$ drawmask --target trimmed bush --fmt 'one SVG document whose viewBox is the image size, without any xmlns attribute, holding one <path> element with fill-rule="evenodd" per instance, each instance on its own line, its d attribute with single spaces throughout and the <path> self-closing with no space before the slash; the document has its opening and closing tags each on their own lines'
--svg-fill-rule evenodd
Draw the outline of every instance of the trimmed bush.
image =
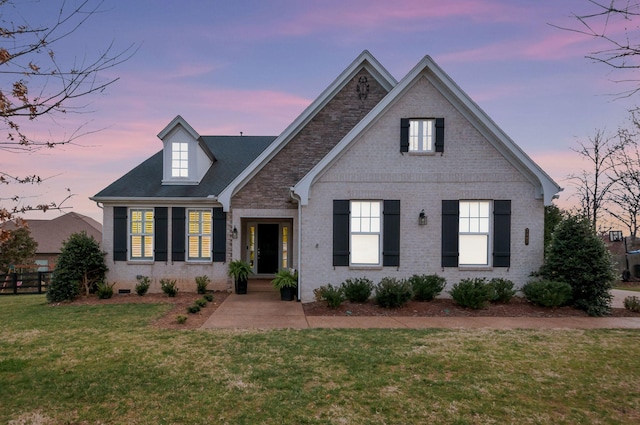
<svg viewBox="0 0 640 425">
<path fill-rule="evenodd" d="M 624 301 L 624 305 L 625 309 L 635 312 L 640 312 L 640 299 L 636 296 L 628 296 L 630 297 L 625 297 Z"/>
<path fill-rule="evenodd" d="M 115 286 L 115 281 L 113 284 L 109 285 L 109 284 L 105 282 L 101 282 L 97 284 L 96 294 L 99 299 L 108 299 L 112 297 L 114 292 L 113 289 L 114 284 Z"/>
<path fill-rule="evenodd" d="M 207 304 L 207 300 L 203 298 L 200 298 L 195 300 L 195 305 L 197 305 L 202 308 L 204 308 Z"/>
<path fill-rule="evenodd" d="M 353 279 L 348 279 L 341 284 L 342 289 L 345 297 L 351 302 L 364 303 L 370 298 L 373 291 L 374 285 L 372 281 L 366 278 L 357 278 Z"/>
<path fill-rule="evenodd" d="M 201 307 L 199 305 L 195 304 L 188 307 L 187 308 L 187 312 L 191 314 L 193 314 L 198 313 L 201 309 Z"/>
<path fill-rule="evenodd" d="M 150 285 L 150 281 L 149 277 L 145 276 L 137 276 L 137 280 L 138 282 L 135 287 L 135 291 L 139 296 L 143 296 L 144 295 L 148 292 Z"/>
<path fill-rule="evenodd" d="M 179 324 L 184 324 L 187 320 L 187 316 L 181 315 L 177 315 L 176 318 L 176 322 Z"/>
<path fill-rule="evenodd" d="M 409 278 L 409 282 L 411 285 L 413 293 L 413 298 L 418 301 L 431 301 L 438 295 L 439 295 L 446 285 L 446 279 L 435 274 L 430 275 L 414 275 Z"/>
<path fill-rule="evenodd" d="M 162 291 L 169 297 L 175 297 L 178 291 L 176 280 L 162 279 L 160 281 Z"/>
<path fill-rule="evenodd" d="M 505 304 L 510 302 L 516 292 L 514 288 L 514 283 L 507 279 L 498 278 L 494 278 L 489 281 L 488 285 L 490 292 L 490 302 L 495 303 L 501 303 Z"/>
<path fill-rule="evenodd" d="M 211 293 L 207 293 L 203 295 L 203 297 L 204 299 L 209 302 L 213 302 L 214 298 L 214 295 Z"/>
<path fill-rule="evenodd" d="M 408 302 L 412 298 L 413 294 L 410 283 L 406 280 L 400 280 L 390 277 L 384 277 L 375 288 L 375 302 L 379 305 L 385 308 L 397 308 L 402 306 Z"/>
<path fill-rule="evenodd" d="M 315 289 L 314 293 L 316 300 L 321 301 L 326 301 L 329 308 L 336 308 L 340 306 L 345 299 L 344 294 L 342 287 L 334 286 L 328 284 Z"/>
<path fill-rule="evenodd" d="M 205 294 L 207 289 L 208 284 L 210 283 L 210 278 L 206 275 L 202 275 L 204 276 L 197 276 L 195 279 L 197 287 L 197 293 L 200 294 Z"/>
<path fill-rule="evenodd" d="M 537 305 L 545 307 L 560 307 L 565 305 L 571 300 L 572 294 L 572 288 L 568 283 L 548 280 L 541 280 L 539 281 L 533 281 L 529 282 L 523 286 L 522 290 L 527 300 Z"/>
<path fill-rule="evenodd" d="M 457 304 L 464 308 L 479 309 L 484 308 L 491 298 L 491 290 L 485 278 L 473 278 L 471 279 L 464 279 L 453 286 L 449 293 Z"/>
</svg>

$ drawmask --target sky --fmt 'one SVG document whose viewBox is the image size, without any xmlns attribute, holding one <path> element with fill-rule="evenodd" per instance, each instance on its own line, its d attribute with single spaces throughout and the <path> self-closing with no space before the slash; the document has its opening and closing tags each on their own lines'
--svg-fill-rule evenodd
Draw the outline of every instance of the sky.
<svg viewBox="0 0 640 425">
<path fill-rule="evenodd" d="M 629 110 L 636 107 L 637 98 L 616 95 L 634 86 L 615 81 L 628 77 L 585 57 L 603 47 L 601 41 L 556 27 L 579 28 L 575 15 L 584 15 L 596 10 L 589 0 L 321 0 L 236 0 L 232 1 L 104 0 L 86 23 L 53 46 L 59 61 L 89 62 L 111 46 L 112 52 L 134 49 L 133 57 L 100 75 L 101 81 L 118 78 L 104 92 L 80 99 L 69 113 L 22 124 L 31 136 L 59 137 L 79 132 L 85 134 L 72 144 L 30 153 L 13 153 L 0 150 L 0 170 L 17 177 L 35 173 L 46 179 L 41 185 L 0 185 L 0 204 L 11 205 L 7 199 L 19 194 L 24 204 L 59 202 L 66 198 L 64 212 L 74 211 L 102 222 L 102 210 L 90 198 L 163 147 L 156 135 L 179 114 L 201 135 L 278 135 L 366 48 L 399 82 L 425 55 L 429 55 L 514 141 L 564 189 L 557 204 L 565 208 L 577 202 L 567 177 L 589 167 L 573 150 L 579 141 L 585 142 L 599 130 L 611 132 L 628 123 Z M 35 25 L 50 22 L 63 0 L 16 0 L 0 7 L 0 21 Z M 54 219 L 60 211 L 29 213 L 26 218 Z M 611 22 L 609 34 L 622 34 L 622 26 Z M 66 0 L 65 10 L 81 2 Z"/>
</svg>

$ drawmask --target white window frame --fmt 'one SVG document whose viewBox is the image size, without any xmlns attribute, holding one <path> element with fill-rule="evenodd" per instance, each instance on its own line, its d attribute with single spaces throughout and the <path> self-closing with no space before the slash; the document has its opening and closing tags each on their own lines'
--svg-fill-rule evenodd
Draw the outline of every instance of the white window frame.
<svg viewBox="0 0 640 425">
<path fill-rule="evenodd" d="M 189 142 L 175 142 L 171 142 L 171 178 L 189 178 Z"/>
<path fill-rule="evenodd" d="M 416 153 L 435 153 L 435 134 L 436 130 L 435 125 L 435 119 L 421 118 L 423 119 L 409 119 L 409 152 Z"/>
<path fill-rule="evenodd" d="M 186 240 L 187 262 L 212 262 L 213 227 L 213 213 L 211 209 L 194 208 L 186 210 Z M 192 256 L 191 242 L 194 238 L 197 242 L 198 256 Z M 197 222 L 192 220 L 192 214 L 197 214 Z M 208 224 L 204 214 L 209 214 Z"/>
<path fill-rule="evenodd" d="M 129 255 L 129 260 L 134 261 L 153 261 L 155 248 L 154 243 L 155 223 L 154 222 L 154 208 L 129 208 L 128 231 Z M 140 238 L 140 250 L 138 256 L 133 247 L 139 244 L 133 242 L 136 238 Z"/>
<path fill-rule="evenodd" d="M 381 251 L 382 239 L 382 225 L 383 221 L 382 212 L 382 201 L 376 200 L 352 200 L 350 203 L 350 265 L 358 267 L 367 266 L 381 266 L 382 262 L 382 255 Z M 375 256 L 378 257 L 374 259 L 373 250 L 366 249 L 365 247 L 371 247 L 372 245 L 376 247 Z M 363 250 L 370 251 L 365 253 Z"/>
<path fill-rule="evenodd" d="M 490 260 L 492 233 L 492 202 L 487 200 L 460 200 L 459 205 L 459 266 L 466 267 L 471 267 L 476 266 L 485 267 L 490 265 Z"/>
</svg>

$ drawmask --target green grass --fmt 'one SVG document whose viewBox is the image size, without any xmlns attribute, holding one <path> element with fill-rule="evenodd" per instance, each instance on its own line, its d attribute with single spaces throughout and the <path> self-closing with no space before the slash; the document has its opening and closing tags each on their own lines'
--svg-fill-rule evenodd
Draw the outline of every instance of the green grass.
<svg viewBox="0 0 640 425">
<path fill-rule="evenodd" d="M 623 290 L 630 291 L 640 292 L 640 285 L 636 286 L 615 286 L 613 289 Z"/>
<path fill-rule="evenodd" d="M 640 332 L 627 330 L 598 331 L 376 330 L 181 331 L 153 329 L 147 324 L 169 307 L 156 305 L 48 306 L 42 296 L 0 297 L 0 423 L 17 424 L 400 424 L 443 423 L 458 424 L 515 423 L 519 424 L 636 423 L 640 420 L 640 358 Z"/>
</svg>

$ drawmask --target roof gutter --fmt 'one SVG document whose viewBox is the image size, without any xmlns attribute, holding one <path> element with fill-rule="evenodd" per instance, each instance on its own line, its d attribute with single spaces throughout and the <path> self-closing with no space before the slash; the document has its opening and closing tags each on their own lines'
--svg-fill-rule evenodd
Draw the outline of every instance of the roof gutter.
<svg viewBox="0 0 640 425">
<path fill-rule="evenodd" d="M 297 261 L 298 277 L 297 296 L 297 300 L 300 301 L 301 291 L 302 276 L 301 261 L 301 252 L 302 232 L 300 231 L 301 225 L 301 215 L 302 205 L 300 197 L 294 192 L 294 188 L 292 186 L 289 191 L 289 194 L 292 200 L 296 202 L 298 207 L 298 219 L 296 232 L 297 244 Z"/>
</svg>

